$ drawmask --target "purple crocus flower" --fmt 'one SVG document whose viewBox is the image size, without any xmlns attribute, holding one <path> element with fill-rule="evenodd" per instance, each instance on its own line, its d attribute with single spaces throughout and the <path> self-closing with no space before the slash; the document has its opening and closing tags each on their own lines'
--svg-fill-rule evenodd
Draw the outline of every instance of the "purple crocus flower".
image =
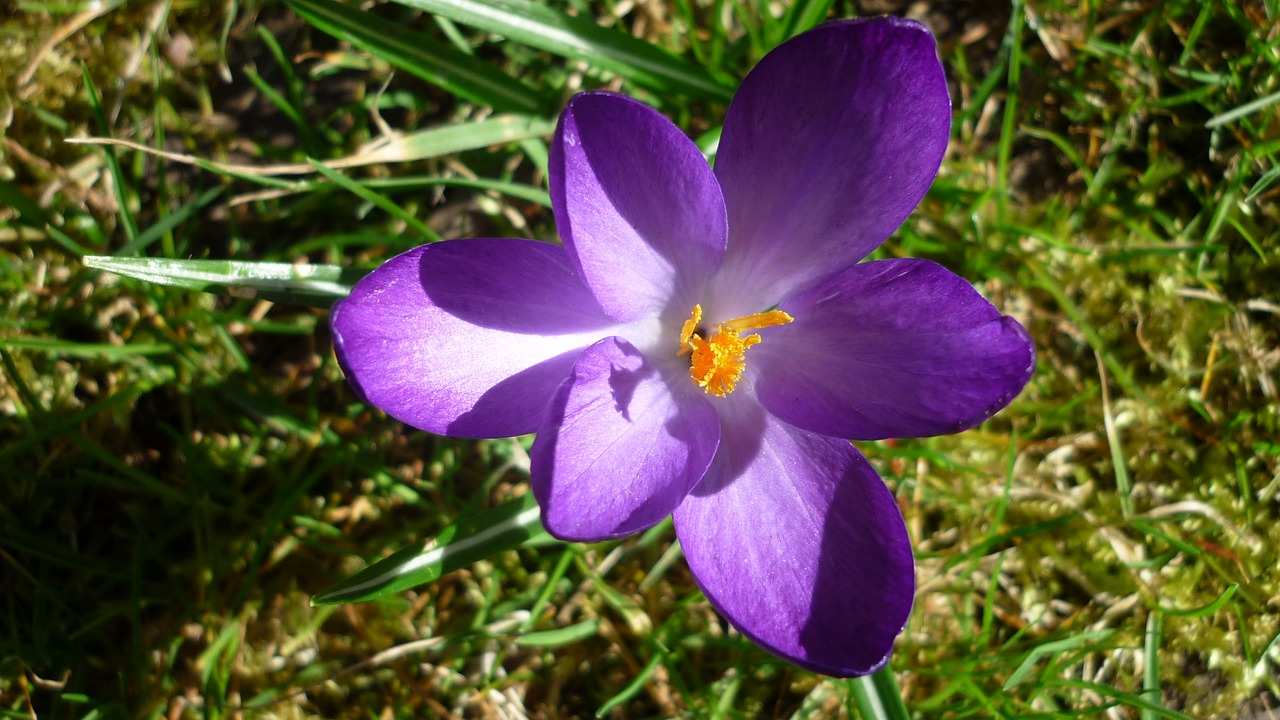
<svg viewBox="0 0 1280 720">
<path fill-rule="evenodd" d="M 939 168 L 949 137 L 950 103 L 933 36 L 915 21 L 882 18 L 825 24 L 774 49 L 749 73 L 728 110 L 714 172 L 691 141 L 654 109 L 616 93 L 590 92 L 574 96 L 560 118 L 549 156 L 551 196 L 563 247 L 519 238 L 445 241 L 400 254 L 363 279 L 331 315 L 337 355 L 351 382 L 368 401 L 411 426 L 446 435 L 487 439 L 537 432 L 531 455 L 532 485 L 548 532 L 565 540 L 595 541 L 643 531 L 670 514 L 689 566 L 708 599 L 734 626 L 765 648 L 805 668 L 839 677 L 871 672 L 884 664 L 913 604 L 914 566 L 908 534 L 892 493 L 848 440 L 944 435 L 976 426 L 1012 400 L 1033 372 L 1034 352 L 1026 331 L 949 270 L 921 258 L 860 262 L 891 234 L 921 200 Z"/>
</svg>

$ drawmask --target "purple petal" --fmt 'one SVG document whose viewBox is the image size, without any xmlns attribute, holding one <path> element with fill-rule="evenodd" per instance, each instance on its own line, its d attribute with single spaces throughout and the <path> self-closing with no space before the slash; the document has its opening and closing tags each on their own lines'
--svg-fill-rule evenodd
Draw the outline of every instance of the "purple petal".
<svg viewBox="0 0 1280 720">
<path fill-rule="evenodd" d="M 705 472 L 718 446 L 719 424 L 715 410 L 691 382 L 648 362 L 634 346 L 620 338 L 605 338 L 582 353 L 555 400 L 548 424 L 539 431 L 531 452 L 531 480 L 546 529 L 560 539 L 594 541 L 627 535 L 651 527 L 675 509 Z"/>
<path fill-rule="evenodd" d="M 950 101 L 934 39 L 925 27 L 913 21 L 887 17 L 870 20 L 827 23 L 784 43 L 765 56 L 746 78 L 728 110 L 715 167 L 728 211 L 731 236 L 725 262 L 726 293 L 741 285 L 754 286 L 755 302 L 776 303 L 793 287 L 864 258 L 897 228 L 921 200 L 935 176 L 947 146 L 950 124 Z"/>
<path fill-rule="evenodd" d="M 335 305 L 331 318 L 336 353 L 350 383 L 372 404 L 405 423 L 436 433 L 466 437 L 503 437 L 533 432 L 540 426 L 554 393 L 570 371 L 580 350 L 617 329 L 617 323 L 606 317 L 575 273 L 564 248 L 528 240 L 477 239 L 448 241 L 417 248 L 389 260 L 358 283 L 348 298 Z"/>
<path fill-rule="evenodd" d="M 868 674 L 884 664 L 910 612 L 914 591 L 913 559 L 905 526 L 891 493 L 862 456 L 847 442 L 804 432 L 769 416 L 750 401 L 727 404 L 722 413 L 722 446 L 708 474 L 674 513 L 676 531 L 693 574 L 711 603 L 740 631 L 767 649 L 803 667 L 831 676 Z"/>
<path fill-rule="evenodd" d="M 751 358 L 759 372 L 756 388 L 761 404 L 780 418 L 805 429 L 833 436 L 866 440 L 893 437 L 914 437 L 953 433 L 977 425 L 1008 404 L 1026 384 L 1034 368 L 1034 346 L 1019 322 L 1004 316 L 963 279 L 934 262 L 917 259 L 897 259 L 863 263 L 837 273 L 782 304 L 795 321 L 774 330 Z"/>
<path fill-rule="evenodd" d="M 717 180 L 695 145 L 663 115 L 636 100 L 606 92 L 592 92 L 576 95 L 562 113 L 550 152 L 551 195 L 558 229 L 581 274 L 607 314 L 622 321 L 655 315 L 675 297 L 687 297 L 717 268 L 726 243 L 726 218 Z"/>
</svg>

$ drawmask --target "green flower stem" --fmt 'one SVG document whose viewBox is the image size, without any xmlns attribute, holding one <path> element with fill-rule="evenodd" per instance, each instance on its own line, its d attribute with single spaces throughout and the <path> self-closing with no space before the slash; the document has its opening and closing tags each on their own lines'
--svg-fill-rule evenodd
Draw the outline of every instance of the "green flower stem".
<svg viewBox="0 0 1280 720">
<path fill-rule="evenodd" d="M 849 679 L 849 690 L 860 715 L 863 720 L 908 720 L 909 715 L 891 667 L 887 665 L 870 675 Z"/>
</svg>

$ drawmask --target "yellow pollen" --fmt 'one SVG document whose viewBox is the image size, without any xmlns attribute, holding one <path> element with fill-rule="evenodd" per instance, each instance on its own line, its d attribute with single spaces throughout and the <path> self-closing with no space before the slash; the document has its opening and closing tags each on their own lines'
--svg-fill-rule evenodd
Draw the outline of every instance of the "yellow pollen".
<svg viewBox="0 0 1280 720">
<path fill-rule="evenodd" d="M 703 314 L 700 305 L 695 305 L 689 318 L 682 326 L 678 356 L 692 353 L 690 371 L 691 377 L 707 393 L 722 397 L 732 392 L 745 369 L 745 353 L 747 349 L 761 342 L 760 335 L 753 333 L 741 337 L 741 331 L 782 325 L 792 322 L 793 318 L 785 312 L 776 309 L 730 320 L 718 325 L 708 341 L 696 333 Z"/>
</svg>

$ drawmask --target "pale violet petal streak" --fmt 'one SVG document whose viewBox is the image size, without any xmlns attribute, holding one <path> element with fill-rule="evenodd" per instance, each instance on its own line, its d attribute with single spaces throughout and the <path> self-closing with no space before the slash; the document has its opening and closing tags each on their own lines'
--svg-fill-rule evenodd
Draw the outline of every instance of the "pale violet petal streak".
<svg viewBox="0 0 1280 720">
<path fill-rule="evenodd" d="M 574 97 L 563 112 L 550 151 L 550 190 L 557 228 L 580 273 L 608 316 L 624 321 L 658 314 L 674 300 L 692 305 L 692 296 L 718 266 L 726 243 L 726 219 L 720 189 L 710 167 L 694 143 L 663 115 L 634 99 L 607 92 L 587 92 Z"/>
<path fill-rule="evenodd" d="M 882 242 L 903 222 L 924 196 L 938 170 L 949 140 L 950 100 L 935 41 L 926 28 L 915 21 L 884 17 L 824 24 L 775 48 L 749 73 L 728 109 L 715 167 L 728 211 L 730 239 L 718 290 L 736 311 L 757 312 L 818 276 L 861 260 Z"/>
<path fill-rule="evenodd" d="M 796 320 L 773 330 L 766 342 L 753 349 L 759 399 L 770 412 L 800 427 L 818 433 L 861 440 L 946 434 L 974 427 L 1007 405 L 1022 390 L 1034 370 L 1035 352 L 1028 334 L 1016 320 L 1003 315 L 965 280 L 936 263 L 921 259 L 894 259 L 860 263 L 828 277 L 782 304 Z"/>
<path fill-rule="evenodd" d="M 528 240 L 478 239 L 448 241 L 418 248 L 391 259 L 358 283 L 348 298 L 335 305 L 331 320 L 337 355 L 351 384 L 370 402 L 403 422 L 432 432 L 465 437 L 504 437 L 536 431 L 557 388 L 568 375 L 579 352 L 603 336 L 633 332 L 605 316 L 575 272 L 563 248 Z"/>
<path fill-rule="evenodd" d="M 543 524 L 549 532 L 560 539 L 593 541 L 628 535 L 649 528 L 671 513 L 705 472 L 716 450 L 720 426 L 715 410 L 684 369 L 673 363 L 651 363 L 636 347 L 620 338 L 606 338 L 581 353 L 570 377 L 556 397 L 547 423 L 539 432 L 531 452 L 531 484 L 543 512 Z"/>
<path fill-rule="evenodd" d="M 871 672 L 884 664 L 910 612 L 914 591 L 914 566 L 909 540 L 894 498 L 864 458 L 848 442 L 802 431 L 768 415 L 752 400 L 721 404 L 722 446 L 706 477 L 674 512 L 676 532 L 694 576 L 712 604 L 737 628 L 767 649 L 803 667 L 828 675 L 847 676 Z"/>
</svg>

